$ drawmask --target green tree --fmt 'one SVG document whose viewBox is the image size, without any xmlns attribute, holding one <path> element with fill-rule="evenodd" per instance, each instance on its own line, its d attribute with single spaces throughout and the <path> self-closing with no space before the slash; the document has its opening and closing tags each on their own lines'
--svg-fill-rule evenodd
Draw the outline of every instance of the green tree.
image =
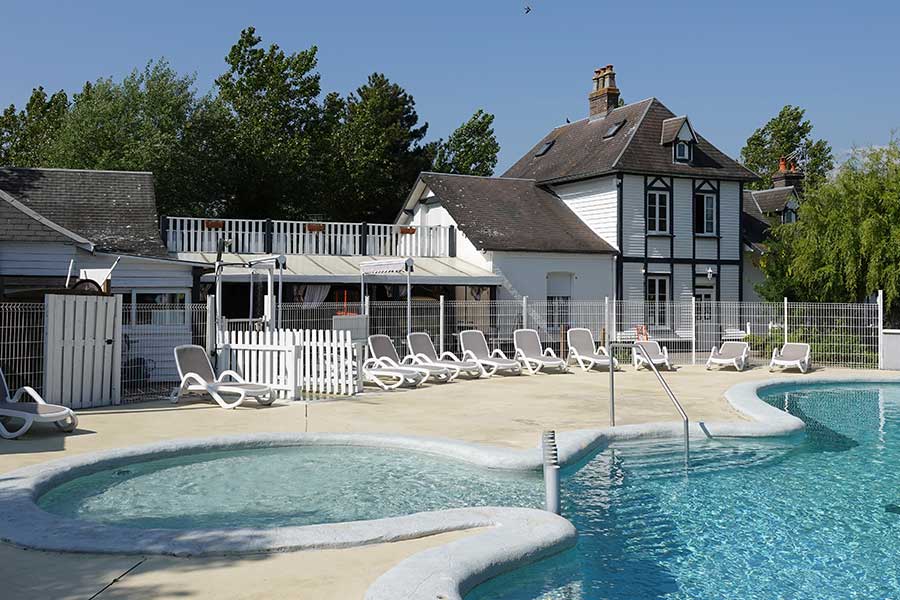
<svg viewBox="0 0 900 600">
<path fill-rule="evenodd" d="M 487 176 L 492 175 L 496 166 L 500 147 L 493 130 L 494 115 L 478 109 L 469 120 L 454 131 L 446 142 L 438 142 L 435 159 L 432 167 L 433 171 L 448 173 Z"/>
<path fill-rule="evenodd" d="M 0 116 L 0 165 L 27 167 L 36 167 L 47 166 L 47 158 L 66 116 L 68 107 L 68 99 L 65 91 L 59 91 L 48 97 L 42 86 L 33 90 L 24 110 L 18 111 L 14 105 L 8 106 Z"/>
<path fill-rule="evenodd" d="M 279 215 L 298 218 L 308 212 L 309 192 L 316 188 L 309 174 L 318 171 L 309 164 L 315 161 L 313 134 L 317 129 L 321 111 L 316 99 L 320 93 L 320 75 L 314 70 L 317 63 L 316 46 L 288 55 L 274 43 L 264 50 L 253 26 L 241 31 L 240 38 L 227 55 L 228 70 L 216 80 L 219 98 L 231 114 L 233 122 L 231 143 L 235 159 L 231 178 L 233 194 L 226 207 L 227 213 L 246 217 Z"/>
<path fill-rule="evenodd" d="M 841 166 L 834 178 L 809 191 L 800 207 L 797 223 L 778 225 L 773 229 L 772 242 L 762 265 L 768 281 L 759 291 L 773 301 L 785 293 L 790 298 L 803 301 L 859 301 L 880 289 L 884 289 L 886 306 L 889 310 L 900 311 L 900 182 L 900 143 L 893 138 L 887 147 L 856 150 L 848 161 Z"/>
<path fill-rule="evenodd" d="M 119 83 L 108 78 L 86 83 L 80 92 L 76 94 L 47 158 L 48 166 L 71 168 L 151 171 L 155 176 L 158 208 L 162 214 L 195 214 L 216 210 L 222 196 L 216 180 L 226 171 L 221 168 L 222 146 L 212 141 L 221 141 L 223 128 L 227 126 L 226 113 L 216 107 L 215 99 L 208 96 L 196 98 L 193 77 L 180 75 L 164 60 L 149 63 L 142 71 L 135 70 Z"/>
<path fill-rule="evenodd" d="M 761 179 L 750 186 L 756 189 L 766 189 L 772 186 L 772 177 L 778 170 L 780 158 L 795 155 L 798 159 L 798 165 L 804 170 L 806 188 L 810 189 L 821 183 L 833 168 L 834 164 L 831 147 L 825 140 L 812 138 L 812 124 L 808 119 L 804 119 L 805 111 L 800 107 L 787 105 L 773 118 L 751 135 L 741 151 L 742 163 L 760 175 Z"/>
<path fill-rule="evenodd" d="M 336 199 L 342 202 L 338 210 L 331 211 L 332 216 L 346 220 L 360 220 L 372 222 L 392 222 L 419 172 L 428 168 L 433 158 L 432 146 L 420 144 L 427 132 L 427 123 L 419 125 L 414 99 L 402 87 L 389 81 L 383 74 L 375 73 L 369 76 L 367 83 L 359 88 L 342 103 L 343 117 L 335 132 L 336 152 L 332 158 L 339 163 L 336 170 L 343 172 L 344 176 L 335 181 Z"/>
</svg>

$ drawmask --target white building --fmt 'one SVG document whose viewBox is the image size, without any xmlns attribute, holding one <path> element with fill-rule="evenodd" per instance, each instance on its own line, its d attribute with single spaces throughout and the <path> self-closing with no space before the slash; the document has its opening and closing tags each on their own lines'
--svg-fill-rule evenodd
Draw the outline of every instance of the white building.
<svg viewBox="0 0 900 600">
<path fill-rule="evenodd" d="M 588 118 L 556 127 L 500 177 L 469 178 L 422 173 L 398 219 L 398 224 L 443 224 L 459 231 L 458 254 L 505 277 L 504 294 L 541 298 L 567 295 L 574 299 L 602 299 L 605 295 L 622 300 L 664 302 L 691 299 L 739 301 L 743 296 L 741 220 L 743 185 L 757 177 L 700 136 L 687 116 L 676 116 L 655 98 L 621 106 L 612 65 L 595 71 Z"/>
</svg>

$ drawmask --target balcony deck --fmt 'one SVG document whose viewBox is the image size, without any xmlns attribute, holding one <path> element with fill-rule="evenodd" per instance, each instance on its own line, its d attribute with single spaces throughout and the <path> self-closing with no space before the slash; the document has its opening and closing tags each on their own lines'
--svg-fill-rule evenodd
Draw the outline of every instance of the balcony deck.
<svg viewBox="0 0 900 600">
<path fill-rule="evenodd" d="M 288 221 L 282 220 L 197 218 L 192 217 L 165 217 L 162 222 L 164 239 L 170 254 L 216 252 L 218 241 L 224 239 L 232 241 L 228 252 L 239 254 L 263 254 L 268 253 L 292 255 L 409 257 L 453 257 L 456 253 L 456 231 L 454 226 L 418 226 L 340 222 Z"/>
</svg>

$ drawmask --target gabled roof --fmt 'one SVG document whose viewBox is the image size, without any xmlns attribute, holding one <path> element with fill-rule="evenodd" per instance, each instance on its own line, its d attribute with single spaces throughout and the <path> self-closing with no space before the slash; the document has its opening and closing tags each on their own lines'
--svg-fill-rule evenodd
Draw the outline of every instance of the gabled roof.
<svg viewBox="0 0 900 600">
<path fill-rule="evenodd" d="M 742 219 L 742 236 L 745 242 L 756 250 L 761 252 L 762 246 L 766 239 L 768 230 L 771 226 L 773 215 L 783 211 L 790 200 L 797 198 L 795 190 L 793 186 L 771 188 L 766 190 L 744 190 L 742 201 L 743 214 Z"/>
<path fill-rule="evenodd" d="M 481 251 L 523 251 L 577 253 L 616 253 L 615 249 L 598 236 L 556 196 L 537 186 L 534 180 L 527 179 L 466 176 L 423 172 L 419 178 L 434 194 L 470 241 Z"/>
<path fill-rule="evenodd" d="M 781 212 L 784 210 L 790 200 L 796 198 L 795 188 L 792 186 L 778 187 L 763 190 L 754 190 L 750 191 L 758 207 L 762 213 L 767 214 Z"/>
<path fill-rule="evenodd" d="M 687 123 L 692 137 L 697 138 L 686 116 L 681 116 L 663 120 L 662 124 L 660 145 L 671 144 L 676 140 L 684 124 Z"/>
<path fill-rule="evenodd" d="M 149 256 L 165 257 L 167 253 L 159 235 L 153 178 L 151 173 L 143 172 L 5 168 L 0 168 L 0 188 L 37 216 L 37 220 L 47 227 L 72 234 L 81 240 L 88 241 L 98 250 Z M 27 232 L 10 231 L 10 235 L 28 236 Z"/>
<path fill-rule="evenodd" d="M 670 146 L 661 145 L 664 121 L 678 118 L 655 97 L 611 110 L 606 116 L 586 119 L 558 127 L 542 139 L 505 173 L 504 177 L 532 178 L 543 184 L 590 178 L 614 172 L 648 173 L 749 181 L 758 178 L 755 174 L 720 151 L 697 133 L 692 163 L 674 163 Z M 618 133 L 608 138 L 603 135 L 616 123 L 623 120 L 625 124 Z M 534 156 L 550 140 L 554 141 L 552 148 L 542 156 Z"/>
</svg>

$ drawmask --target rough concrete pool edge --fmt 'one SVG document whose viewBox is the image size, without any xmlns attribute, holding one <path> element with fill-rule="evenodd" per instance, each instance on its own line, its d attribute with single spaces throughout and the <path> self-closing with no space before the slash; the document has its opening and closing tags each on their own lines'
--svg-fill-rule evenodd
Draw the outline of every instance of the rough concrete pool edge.
<svg viewBox="0 0 900 600">
<path fill-rule="evenodd" d="M 494 507 L 457 509 L 366 521 L 258 530 L 191 531 L 143 530 L 113 527 L 58 517 L 39 509 L 34 500 L 50 487 L 83 473 L 127 463 L 146 457 L 229 448 L 316 444 L 365 446 L 409 450 L 444 456 L 488 468 L 530 470 L 541 467 L 540 451 L 536 448 L 520 450 L 437 438 L 375 434 L 250 434 L 170 441 L 76 456 L 34 465 L 0 475 L 0 539 L 22 547 L 51 551 L 194 556 L 342 548 L 424 537 L 444 532 L 487 528 L 472 536 L 413 555 L 379 577 L 365 596 L 370 600 L 418 597 L 424 588 L 440 589 L 446 598 L 458 598 L 483 581 L 562 550 L 574 543 L 575 530 L 567 520 L 538 510 Z M 803 422 L 760 400 L 757 393 L 762 388 L 780 384 L 875 382 L 896 378 L 882 377 L 811 377 L 802 380 L 782 378 L 736 384 L 723 395 L 733 408 L 753 420 L 746 422 L 692 423 L 691 436 L 783 436 L 803 428 Z M 613 441 L 681 436 L 681 424 L 669 422 L 561 432 L 558 437 L 561 463 L 570 464 Z"/>
</svg>

